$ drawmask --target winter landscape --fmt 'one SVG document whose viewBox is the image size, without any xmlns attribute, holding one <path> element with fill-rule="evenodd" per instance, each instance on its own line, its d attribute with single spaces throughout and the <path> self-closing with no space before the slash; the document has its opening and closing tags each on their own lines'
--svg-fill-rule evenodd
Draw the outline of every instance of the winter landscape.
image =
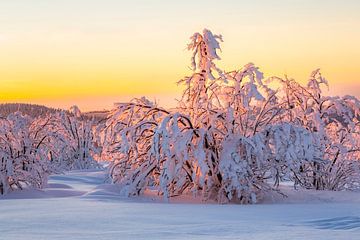
<svg viewBox="0 0 360 240">
<path fill-rule="evenodd" d="M 359 88 L 352 95 L 329 91 L 332 81 L 322 74 L 322 70 L 318 68 L 309 71 L 308 78 L 299 80 L 290 77 L 291 73 L 272 75 L 251 62 L 232 68 L 226 65 L 226 48 L 228 37 L 203 26 L 183 41 L 188 69 L 182 79 L 170 79 L 177 87 L 177 99 L 171 105 L 158 94 L 159 100 L 148 96 L 128 93 L 131 98 L 114 102 L 113 108 L 91 108 L 96 100 L 86 102 L 85 111 L 77 105 L 75 96 L 72 106 L 66 108 L 65 99 L 60 106 L 51 101 L 38 103 L 40 97 L 31 100 L 32 94 L 59 93 L 61 88 L 29 90 L 24 91 L 26 101 L 15 101 L 11 94 L 20 96 L 22 89 L 20 85 L 32 80 L 9 81 L 0 69 L 0 82 L 5 90 L 0 106 L 0 239 L 360 239 L 360 111 Z M 86 86 L 79 84 L 76 94 L 85 95 Z M 95 82 L 94 89 L 102 91 L 103 80 Z M 21 5 L 4 4 L 4 9 L 13 10 Z M 150 95 L 150 84 L 157 84 L 150 74 L 147 80 Z M 341 1 L 333 1 L 327 6 L 329 11 Z M 210 11 L 220 5 L 212 3 L 204 9 Z M 360 57 L 358 45 L 353 51 L 354 56 Z M 89 7 L 103 6 L 93 1 Z M 241 7 L 230 0 L 228 6 Z M 356 77 L 360 77 L 360 69 L 356 68 Z M 355 2 L 345 8 L 359 6 Z M 67 95 L 72 89 L 63 88 Z M 55 6 L 44 4 L 50 10 Z M 146 57 L 146 51 L 138 55 Z M 108 14 L 114 13 L 105 7 Z M 244 3 L 244 7 L 255 7 Z M 231 40 L 241 43 L 241 39 Z M 354 87 L 360 82 L 352 82 Z M 109 84 L 109 89 L 117 87 Z"/>
</svg>

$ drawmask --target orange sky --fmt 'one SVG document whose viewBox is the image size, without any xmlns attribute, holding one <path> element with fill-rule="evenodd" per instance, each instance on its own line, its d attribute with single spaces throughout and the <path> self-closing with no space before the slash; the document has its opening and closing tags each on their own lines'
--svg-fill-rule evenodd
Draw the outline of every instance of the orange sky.
<svg viewBox="0 0 360 240">
<path fill-rule="evenodd" d="M 341 1 L 329 0 L 309 1 L 311 0 L 245 1 L 226 0 L 222 1 L 159 1 L 72 0 L 54 1 L 19 0 L 15 1 L 1 1 L 0 7 L 0 102 L 30 102 L 66 108 L 76 103 L 83 111 L 110 108 L 113 102 L 122 101 L 143 95 L 159 100 L 161 104 L 171 106 L 176 102 L 172 100 L 180 95 L 180 89 L 175 85 L 176 81 L 189 73 L 188 67 L 190 55 L 185 49 L 189 36 L 194 32 L 206 27 L 224 36 L 220 66 L 227 70 L 236 69 L 249 62 L 254 62 L 268 76 L 286 74 L 304 82 L 313 69 L 320 67 L 325 77 L 329 80 L 331 94 L 351 94 L 360 97 L 360 2 L 355 0 Z"/>
</svg>

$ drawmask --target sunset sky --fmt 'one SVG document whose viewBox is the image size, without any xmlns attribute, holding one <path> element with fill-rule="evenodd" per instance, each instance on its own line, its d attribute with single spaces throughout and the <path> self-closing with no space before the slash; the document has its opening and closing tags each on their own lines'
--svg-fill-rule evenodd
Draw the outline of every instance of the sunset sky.
<svg viewBox="0 0 360 240">
<path fill-rule="evenodd" d="M 175 103 L 174 99 L 180 95 L 180 90 L 176 85 L 176 81 L 189 74 L 190 54 L 185 48 L 193 32 L 200 31 L 205 27 L 224 36 L 220 66 L 226 70 L 236 69 L 249 62 L 253 62 L 268 76 L 286 74 L 304 83 L 312 69 L 320 67 L 324 76 L 330 81 L 330 94 L 348 94 L 360 96 L 360 0 L 278 0 L 274 1 L 262 0 L 245 1 L 237 0 L 205 0 L 201 1 L 187 0 L 176 1 L 166 0 L 63 0 L 59 1 L 47 0 L 5 0 L 0 2 L 0 102 L 29 102 L 64 108 L 76 104 L 84 111 L 111 108 L 113 102 L 124 101 L 143 95 L 159 100 L 162 105 L 170 106 Z"/>
</svg>

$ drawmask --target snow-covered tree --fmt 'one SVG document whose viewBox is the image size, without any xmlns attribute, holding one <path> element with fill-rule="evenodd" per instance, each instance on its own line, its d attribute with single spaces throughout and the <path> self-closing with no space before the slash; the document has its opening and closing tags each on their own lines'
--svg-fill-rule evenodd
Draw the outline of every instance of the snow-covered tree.
<svg viewBox="0 0 360 240">
<path fill-rule="evenodd" d="M 308 166 L 324 166 L 321 143 L 310 130 L 288 121 L 288 101 L 269 87 L 263 79 L 263 75 L 254 64 L 250 63 L 237 71 L 225 72 L 218 68 L 213 61 L 220 59 L 216 51 L 220 49 L 219 41 L 223 39 L 206 29 L 201 33 L 194 34 L 188 47 L 193 53 L 192 60 L 193 74 L 178 82 L 186 87 L 177 108 L 172 111 L 165 110 L 144 99 L 137 99 L 130 103 L 118 104 L 109 116 L 102 133 L 104 146 L 104 155 L 113 160 L 110 172 L 113 182 L 122 185 L 122 191 L 128 195 L 139 195 L 149 188 L 155 189 L 166 199 L 182 194 L 190 194 L 201 196 L 204 200 L 211 199 L 221 202 L 231 201 L 245 203 L 256 203 L 267 191 L 276 191 L 280 181 L 284 179 L 293 180 L 295 184 L 303 185 L 304 176 L 310 175 Z M 274 179 L 275 185 L 270 183 L 270 179 Z"/>
<path fill-rule="evenodd" d="M 58 166 L 53 165 L 61 171 L 67 170 L 96 168 L 100 165 L 94 160 L 94 156 L 98 153 L 98 149 L 95 145 L 94 140 L 93 125 L 92 121 L 80 119 L 79 110 L 72 114 L 63 111 L 50 116 L 52 124 L 51 126 L 52 130 L 48 129 L 50 131 L 54 131 L 56 134 L 53 145 L 56 146 L 53 152 L 57 157 Z"/>
<path fill-rule="evenodd" d="M 17 112 L 9 115 L 5 118 L 0 118 L 0 194 L 6 194 L 9 190 L 22 189 L 27 186 L 37 188 L 41 188 L 46 185 L 47 181 L 48 175 L 55 172 L 62 172 L 66 170 L 92 168 L 99 167 L 98 163 L 94 160 L 93 156 L 97 153 L 97 148 L 94 146 L 92 126 L 92 121 L 82 120 L 64 111 L 60 112 L 50 113 L 36 118 L 32 118 L 21 113 Z"/>
<path fill-rule="evenodd" d="M 78 106 L 74 105 L 71 107 L 70 106 L 69 113 L 71 114 L 77 118 L 81 118 L 81 112 Z"/>
<path fill-rule="evenodd" d="M 153 172 L 149 170 L 151 167 L 151 140 L 160 121 L 163 119 L 164 115 L 169 114 L 165 109 L 159 108 L 147 99 L 143 98 L 141 99 L 135 99 L 129 103 L 117 104 L 115 109 L 111 111 L 102 133 L 97 135 L 102 135 L 101 143 L 104 146 L 102 156 L 113 161 L 110 167 L 110 175 L 115 183 L 121 182 L 132 186 L 133 192 L 137 193 L 138 189 L 137 185 L 143 185 L 139 181 L 145 179 L 139 175 Z"/>
<path fill-rule="evenodd" d="M 299 180 L 302 185 L 308 188 L 335 190 L 340 190 L 354 187 L 358 187 L 358 181 L 360 173 L 360 150 L 359 146 L 360 136 L 360 101 L 354 97 L 350 96 L 338 97 L 323 96 L 321 88 L 322 85 L 329 85 L 326 80 L 317 68 L 310 76 L 307 86 L 303 86 L 292 79 L 273 78 L 281 83 L 282 87 L 282 97 L 287 103 L 287 121 L 291 122 L 308 130 L 318 139 L 321 146 L 322 157 L 326 164 L 313 163 L 313 166 L 306 166 L 312 169 Z"/>
<path fill-rule="evenodd" d="M 47 140 L 48 135 L 42 136 L 37 134 L 42 126 L 38 125 L 37 120 L 33 120 L 29 117 L 17 112 L 12 114 L 11 114 L 6 118 L 0 119 L 0 194 L 6 194 L 9 190 L 20 189 L 26 186 L 30 186 L 36 188 L 41 188 L 46 184 L 48 176 L 50 172 L 48 168 L 49 152 L 45 143 Z"/>
</svg>

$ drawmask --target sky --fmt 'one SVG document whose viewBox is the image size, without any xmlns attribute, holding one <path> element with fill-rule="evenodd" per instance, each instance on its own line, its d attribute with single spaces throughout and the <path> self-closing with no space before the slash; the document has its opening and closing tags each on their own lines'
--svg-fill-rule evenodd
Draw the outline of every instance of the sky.
<svg viewBox="0 0 360 240">
<path fill-rule="evenodd" d="M 287 75 L 305 83 L 311 71 L 319 67 L 330 84 L 329 94 L 343 95 L 348 94 L 360 97 L 360 0 L 278 0 L 274 1 L 262 0 L 245 1 L 239 0 L 177 0 L 33 0 L 0 0 L 0 102 L 27 102 L 63 108 L 76 104 L 84 111 L 108 109 L 116 102 L 127 101 L 134 97 L 146 96 L 165 106 L 172 106 L 176 103 L 175 99 L 180 97 L 181 89 L 175 84 L 179 79 L 190 74 L 190 53 L 185 49 L 192 33 L 208 28 L 214 33 L 223 35 L 221 61 L 216 63 L 225 70 L 237 69 L 249 62 L 253 62 L 264 72 L 266 77 Z"/>
</svg>

